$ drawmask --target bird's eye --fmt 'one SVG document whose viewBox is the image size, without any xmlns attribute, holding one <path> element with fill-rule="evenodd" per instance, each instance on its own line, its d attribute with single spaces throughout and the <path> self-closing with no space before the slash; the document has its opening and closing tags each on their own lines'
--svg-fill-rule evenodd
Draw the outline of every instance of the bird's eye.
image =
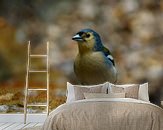
<svg viewBox="0 0 163 130">
<path fill-rule="evenodd" d="M 86 38 L 89 38 L 90 36 L 90 34 L 86 34 Z"/>
</svg>

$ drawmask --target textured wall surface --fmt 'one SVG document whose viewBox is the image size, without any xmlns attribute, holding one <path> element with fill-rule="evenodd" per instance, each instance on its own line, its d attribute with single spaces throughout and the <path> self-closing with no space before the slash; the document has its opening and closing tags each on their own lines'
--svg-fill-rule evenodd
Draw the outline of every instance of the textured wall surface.
<svg viewBox="0 0 163 130">
<path fill-rule="evenodd" d="M 19 82 L 24 83 L 25 76 L 27 41 L 31 39 L 33 51 L 39 53 L 46 51 L 43 43 L 50 40 L 50 55 L 51 77 L 51 84 L 55 84 L 56 92 L 57 95 L 63 95 L 66 88 L 66 82 L 69 81 L 73 83 L 78 83 L 73 72 L 73 61 L 77 53 L 77 44 L 70 39 L 78 30 L 85 28 L 91 28 L 97 31 L 101 36 L 104 43 L 111 51 L 115 59 L 116 65 L 118 69 L 118 83 L 122 84 L 127 83 L 140 83 L 149 82 L 150 100 L 158 105 L 160 101 L 163 97 L 163 87 L 162 83 L 163 79 L 163 7 L 163 1 L 155 0 L 147 0 L 143 1 L 139 0 L 88 0 L 77 1 L 69 0 L 70 1 L 62 0 L 63 1 L 49 0 L 45 1 L 41 0 L 33 1 L 32 0 L 24 1 L 26 0 L 18 1 L 1 0 L 0 5 L 0 63 L 0 83 L 7 83 L 11 86 L 13 82 Z M 35 63 L 36 66 L 41 66 L 42 61 Z"/>
</svg>

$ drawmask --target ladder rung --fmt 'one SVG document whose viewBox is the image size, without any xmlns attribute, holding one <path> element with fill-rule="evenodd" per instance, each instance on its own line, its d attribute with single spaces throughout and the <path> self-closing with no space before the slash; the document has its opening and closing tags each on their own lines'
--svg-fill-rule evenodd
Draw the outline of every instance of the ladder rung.
<svg viewBox="0 0 163 130">
<path fill-rule="evenodd" d="M 43 55 L 37 54 L 39 55 L 35 55 L 31 54 L 33 55 L 29 55 L 34 58 L 43 57 L 47 57 L 47 55 Z"/>
<path fill-rule="evenodd" d="M 33 73 L 38 72 L 49 72 L 46 70 L 29 70 L 29 72 Z"/>
<path fill-rule="evenodd" d="M 36 88 L 32 89 L 27 89 L 30 91 L 46 91 L 48 89 L 39 89 Z"/>
<path fill-rule="evenodd" d="M 47 111 L 43 111 L 42 114 L 48 114 L 48 112 Z"/>
<path fill-rule="evenodd" d="M 26 105 L 29 107 L 30 106 L 39 106 L 46 107 L 48 105 L 46 104 L 42 104 L 44 103 L 40 104 L 42 103 L 38 104 L 30 104 Z"/>
</svg>

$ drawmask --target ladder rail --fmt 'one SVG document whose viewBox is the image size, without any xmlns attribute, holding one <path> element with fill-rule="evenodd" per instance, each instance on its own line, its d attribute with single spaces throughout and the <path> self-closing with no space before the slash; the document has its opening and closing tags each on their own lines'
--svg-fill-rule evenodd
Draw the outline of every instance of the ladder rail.
<svg viewBox="0 0 163 130">
<path fill-rule="evenodd" d="M 49 42 L 47 42 L 47 115 L 49 115 Z"/>
<path fill-rule="evenodd" d="M 24 123 L 26 123 L 27 111 L 27 102 L 28 90 L 29 82 L 28 84 L 29 77 L 29 73 L 30 59 L 29 60 L 30 52 L 30 40 L 28 43 L 28 49 L 27 62 L 27 69 L 26 76 L 26 80 L 25 89 L 26 87 L 25 91 L 25 95 L 24 108 Z"/>
</svg>

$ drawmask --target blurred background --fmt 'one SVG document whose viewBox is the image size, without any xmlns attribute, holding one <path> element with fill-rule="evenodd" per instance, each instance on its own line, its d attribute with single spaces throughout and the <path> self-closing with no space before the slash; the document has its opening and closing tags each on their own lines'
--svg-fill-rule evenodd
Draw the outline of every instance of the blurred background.
<svg viewBox="0 0 163 130">
<path fill-rule="evenodd" d="M 50 110 L 65 102 L 66 82 L 70 82 L 74 84 L 78 83 L 73 71 L 73 62 L 77 53 L 77 44 L 71 40 L 72 37 L 75 33 L 84 28 L 91 28 L 95 30 L 100 34 L 104 44 L 110 49 L 114 57 L 118 71 L 118 84 L 133 83 L 140 83 L 149 82 L 150 101 L 160 106 L 160 101 L 163 100 L 163 20 L 163 0 L 83 0 L 79 1 L 69 0 L 34 0 L 1 0 L 0 3 L 0 113 L 19 112 L 23 112 L 23 105 L 26 69 L 27 57 L 27 45 L 29 40 L 31 41 L 33 53 L 42 54 L 46 53 L 46 42 L 50 41 Z M 38 75 L 32 75 L 30 82 L 32 87 L 45 87 L 45 76 L 40 74 Z M 44 102 L 46 95 L 45 93 L 30 93 L 30 97 L 29 102 Z M 44 59 L 32 61 L 32 65 L 37 68 L 45 67 L 46 60 Z M 28 112 L 38 112 L 38 110 L 29 107 Z"/>
</svg>

